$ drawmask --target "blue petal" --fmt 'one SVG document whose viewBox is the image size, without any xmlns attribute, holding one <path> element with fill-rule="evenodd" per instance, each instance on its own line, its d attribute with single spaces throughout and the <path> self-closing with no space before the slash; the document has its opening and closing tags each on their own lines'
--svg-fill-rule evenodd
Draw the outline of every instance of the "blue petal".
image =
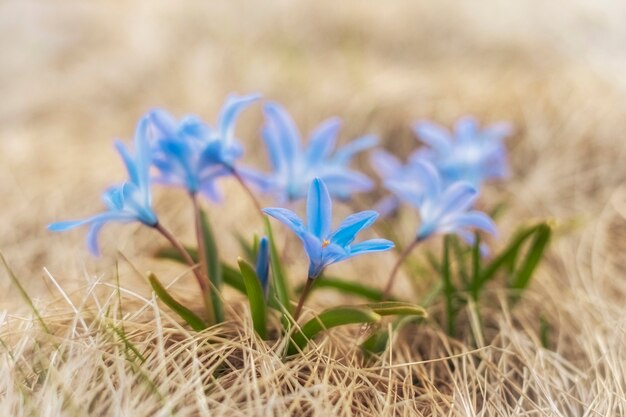
<svg viewBox="0 0 626 417">
<path fill-rule="evenodd" d="M 302 221 L 297 214 L 290 210 L 282 208 L 264 208 L 263 212 L 270 216 L 271 216 L 280 221 L 292 229 L 299 236 L 306 232 L 304 225 Z"/>
<path fill-rule="evenodd" d="M 416 180 L 419 180 L 425 190 L 427 198 L 433 199 L 437 197 L 442 191 L 443 186 L 441 177 L 435 166 L 430 162 L 426 160 L 415 160 L 410 168 L 411 174 L 416 175 Z"/>
<path fill-rule="evenodd" d="M 263 289 L 266 294 L 267 292 L 268 286 L 269 266 L 270 262 L 269 243 L 267 237 L 263 236 L 260 240 L 259 243 L 256 266 L 255 270 L 258 277 L 261 283 Z"/>
<path fill-rule="evenodd" d="M 245 182 L 254 186 L 263 192 L 268 192 L 271 186 L 271 181 L 266 174 L 262 173 L 250 168 L 241 166 L 237 168 L 237 173 L 243 178 Z"/>
<path fill-rule="evenodd" d="M 385 251 L 393 248 L 395 245 L 394 243 L 388 240 L 384 239 L 371 239 L 355 244 L 350 247 L 350 251 L 349 258 L 360 254 L 367 253 Z"/>
<path fill-rule="evenodd" d="M 330 237 L 330 241 L 342 247 L 346 246 L 353 242 L 357 234 L 361 231 L 371 226 L 375 222 L 379 215 L 376 211 L 371 210 L 367 210 L 349 216 L 345 218 L 336 230 Z"/>
<path fill-rule="evenodd" d="M 285 161 L 290 161 L 294 159 L 299 152 L 300 146 L 300 135 L 293 120 L 287 112 L 279 105 L 275 103 L 267 103 L 264 108 L 266 118 L 267 128 L 275 138 L 281 154 Z"/>
<path fill-rule="evenodd" d="M 137 127 L 134 140 L 136 165 L 138 179 L 137 184 L 142 190 L 149 190 L 149 171 L 151 163 L 151 151 L 148 137 L 149 121 L 149 116 L 144 116 L 140 121 Z M 150 193 L 146 191 L 144 201 L 145 205 L 150 203 Z"/>
<path fill-rule="evenodd" d="M 156 132 L 155 132 L 157 137 L 171 137 L 175 135 L 177 130 L 177 121 L 171 114 L 166 111 L 162 109 L 152 109 L 148 114 L 151 123 Z"/>
<path fill-rule="evenodd" d="M 337 135 L 341 125 L 341 120 L 338 118 L 332 118 L 322 123 L 311 135 L 306 154 L 307 160 L 310 165 L 315 165 L 327 158 L 331 153 L 335 146 Z"/>
<path fill-rule="evenodd" d="M 95 256 L 99 256 L 100 254 L 98 242 L 98 238 L 100 231 L 105 224 L 105 222 L 94 222 L 91 226 L 86 238 L 87 242 L 87 247 L 91 254 Z"/>
<path fill-rule="evenodd" d="M 462 182 L 456 182 L 449 186 L 441 197 L 439 205 L 440 210 L 439 214 L 444 216 L 451 213 L 463 212 L 472 206 L 478 195 L 477 190 L 470 184 Z"/>
<path fill-rule="evenodd" d="M 413 125 L 414 131 L 421 141 L 425 143 L 434 149 L 439 153 L 445 153 L 451 148 L 452 144 L 449 132 L 438 125 L 427 121 L 419 121 Z"/>
<path fill-rule="evenodd" d="M 262 132 L 262 138 L 265 143 L 273 170 L 279 172 L 283 170 L 286 166 L 289 163 L 284 154 L 284 150 L 280 141 L 280 134 L 276 127 L 268 124 L 263 127 Z"/>
<path fill-rule="evenodd" d="M 307 222 L 307 228 L 311 233 L 321 239 L 326 239 L 330 232 L 332 219 L 332 203 L 330 195 L 326 186 L 318 177 L 311 182 L 307 196 L 307 204 L 306 208 Z"/>
<path fill-rule="evenodd" d="M 402 164 L 400 160 L 396 157 L 390 153 L 382 150 L 375 150 L 371 155 L 370 160 L 372 167 L 381 178 L 388 178 L 393 176 L 397 174 L 402 168 Z"/>
<path fill-rule="evenodd" d="M 236 118 L 244 108 L 253 102 L 259 99 L 261 95 L 255 94 L 242 97 L 238 97 L 235 95 L 228 96 L 226 103 L 222 109 L 219 119 L 220 140 L 227 142 L 230 142 L 233 138 Z"/>
<path fill-rule="evenodd" d="M 458 229 L 473 228 L 481 230 L 494 235 L 498 232 L 495 224 L 491 218 L 483 212 L 475 211 L 471 211 L 455 217 L 450 223 L 442 226 L 442 232 L 453 231 Z"/>
<path fill-rule="evenodd" d="M 186 136 L 197 139 L 201 139 L 209 136 L 211 132 L 210 127 L 203 122 L 198 116 L 192 115 L 186 115 L 180 122 L 178 130 L 180 135 Z"/>
<path fill-rule="evenodd" d="M 130 180 L 138 185 L 140 181 L 139 175 L 136 164 L 133 158 L 123 142 L 116 140 L 114 145 L 121 157 L 128 173 Z"/>
<path fill-rule="evenodd" d="M 81 220 L 67 221 L 56 222 L 48 225 L 48 230 L 58 232 L 66 231 L 87 224 L 97 222 L 120 221 L 131 221 L 135 219 L 131 214 L 114 212 L 104 212 Z"/>
<path fill-rule="evenodd" d="M 331 162 L 338 165 L 346 165 L 355 154 L 376 146 L 378 144 L 378 140 L 376 136 L 372 135 L 366 135 L 355 140 L 347 144 L 339 149 L 336 153 Z"/>
<path fill-rule="evenodd" d="M 457 121 L 455 125 L 455 131 L 458 141 L 462 143 L 465 142 L 469 142 L 478 138 L 478 124 L 476 119 L 470 116 L 465 116 Z"/>
<path fill-rule="evenodd" d="M 353 193 L 360 192 L 365 192 L 371 190 L 374 186 L 373 181 L 368 177 L 362 173 L 350 170 L 334 168 L 321 173 L 320 176 L 326 185 L 329 191 L 333 196 L 344 199 L 349 198 Z"/>
<path fill-rule="evenodd" d="M 305 231 L 305 232 L 298 234 L 298 235 L 303 242 L 305 251 L 309 260 L 309 265 L 308 278 L 316 278 L 322 271 L 324 267 L 322 256 L 322 241 L 312 234 Z"/>
</svg>

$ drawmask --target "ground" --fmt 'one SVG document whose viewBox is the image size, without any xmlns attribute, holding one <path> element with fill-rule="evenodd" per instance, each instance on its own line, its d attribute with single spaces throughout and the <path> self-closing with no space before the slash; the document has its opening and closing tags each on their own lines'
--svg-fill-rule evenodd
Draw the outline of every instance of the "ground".
<svg viewBox="0 0 626 417">
<path fill-rule="evenodd" d="M 0 196 L 0 250 L 32 299 L 49 333 L 39 323 L 5 270 L 0 271 L 0 414 L 13 416 L 100 415 L 377 415 L 459 415 L 615 416 L 626 414 L 626 76 L 626 6 L 618 2 L 585 0 L 508 2 L 493 0 L 465 3 L 452 1 L 336 2 L 261 2 L 34 2 L 6 2 L 0 5 L 0 91 Z M 165 307 L 159 309 L 145 281 L 137 271 L 154 270 L 185 299 L 194 304 L 193 282 L 179 266 L 150 258 L 159 238 L 138 227 L 111 227 L 102 234 L 103 257 L 92 258 L 83 246 L 84 233 L 51 234 L 44 227 L 53 220 L 82 217 L 100 210 L 99 191 L 124 177 L 111 143 L 114 138 L 130 139 L 139 115 L 157 105 L 180 115 L 190 111 L 212 121 L 228 92 L 258 92 L 285 105 L 305 133 L 326 117 L 337 115 L 344 120 L 341 141 L 375 132 L 387 148 L 401 155 L 417 145 L 410 131 L 411 122 L 425 117 L 447 125 L 463 114 L 473 114 L 485 122 L 511 120 L 516 130 L 509 142 L 513 177 L 489 192 L 484 203 L 508 202 L 499 226 L 504 238 L 521 222 L 550 218 L 557 232 L 546 259 L 522 302 L 511 308 L 495 286 L 487 314 L 488 328 L 484 345 L 472 340 L 470 327 L 452 340 L 432 324 L 411 327 L 394 336 L 392 346 L 379 358 L 366 362 L 356 347 L 358 329 L 337 330 L 320 340 L 300 358 L 282 363 L 275 344 L 263 345 L 253 337 L 244 302 L 229 292 L 229 322 L 202 335 L 191 335 Z M 236 183 L 224 182 L 225 202 L 208 206 L 219 236 L 223 257 L 234 262 L 239 250 L 232 230 L 248 233 L 262 228 Z M 189 211 L 182 194 L 159 192 L 155 203 L 166 224 L 190 242 Z M 267 164 L 258 129 L 262 114 L 258 108 L 244 115 L 237 133 L 249 149 L 244 163 L 266 169 Z M 392 253 L 351 263 L 333 270 L 377 286 L 395 259 Z M 337 302 L 353 302 L 328 292 L 309 301 L 307 314 Z M 304 269 L 300 251 L 289 252 L 290 277 L 295 283 Z M 548 349 L 540 345 L 539 319 L 550 325 Z M 408 215 L 397 234 L 408 240 L 415 220 Z M 405 275 L 397 290 L 410 288 Z M 366 157 L 358 162 L 369 171 Z"/>
</svg>

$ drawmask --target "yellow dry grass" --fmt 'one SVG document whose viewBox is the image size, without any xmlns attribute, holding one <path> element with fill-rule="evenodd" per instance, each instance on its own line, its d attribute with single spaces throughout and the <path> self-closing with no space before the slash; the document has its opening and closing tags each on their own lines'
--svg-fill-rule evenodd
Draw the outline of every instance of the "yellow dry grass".
<svg viewBox="0 0 626 417">
<path fill-rule="evenodd" d="M 259 2 L 7 2 L 0 5 L 0 191 L 0 248 L 31 296 L 51 333 L 44 332 L 4 270 L 0 274 L 0 416 L 108 415 L 123 416 L 199 415 L 426 416 L 626 416 L 626 36 L 626 5 L 609 1 L 438 1 L 343 1 Z M 210 120 L 229 91 L 256 92 L 285 103 L 305 132 L 327 116 L 340 115 L 345 121 L 342 140 L 364 133 L 377 133 L 388 147 L 401 154 L 416 145 L 408 127 L 412 120 L 424 117 L 447 123 L 468 112 L 486 121 L 512 120 L 517 132 L 510 142 L 514 178 L 489 194 L 488 202 L 505 200 L 511 204 L 500 225 L 504 237 L 523 219 L 554 218 L 561 226 L 548 256 L 522 303 L 511 310 L 495 287 L 487 311 L 486 345 L 474 347 L 469 322 L 458 340 L 449 339 L 433 325 L 413 326 L 394 336 L 392 347 L 376 360 L 365 362 L 357 350 L 358 329 L 339 329 L 319 339 L 303 356 L 283 364 L 278 343 L 262 344 L 253 337 L 246 307 L 236 295 L 227 292 L 229 322 L 200 335 L 188 333 L 165 307 L 159 309 L 145 282 L 134 271 L 154 270 L 193 305 L 196 287 L 183 269 L 145 256 L 159 243 L 150 232 L 134 227 L 111 227 L 102 234 L 103 258 L 89 258 L 79 232 L 53 236 L 44 229 L 49 221 L 87 215 L 99 209 L 98 191 L 124 175 L 109 142 L 116 137 L 130 138 L 137 117 L 152 106 L 164 106 L 177 114 L 195 112 Z M 258 231 L 261 227 L 236 184 L 225 183 L 226 204 L 210 208 L 226 259 L 235 259 L 238 247 L 230 231 Z M 157 206 L 166 223 L 190 241 L 189 210 L 183 199 L 157 194 Z M 373 259 L 356 259 L 339 271 L 379 286 L 395 255 L 385 254 Z M 248 146 L 247 164 L 265 165 L 258 132 L 260 111 L 243 117 L 240 134 Z M 311 310 L 347 300 L 332 294 L 318 295 L 308 303 Z M 551 349 L 542 348 L 538 336 L 540 316 L 551 325 Z M 288 268 L 294 282 L 304 267 L 293 244 Z M 408 238 L 414 226 L 407 217 L 398 233 Z M 405 276 L 397 290 L 410 287 Z"/>
</svg>

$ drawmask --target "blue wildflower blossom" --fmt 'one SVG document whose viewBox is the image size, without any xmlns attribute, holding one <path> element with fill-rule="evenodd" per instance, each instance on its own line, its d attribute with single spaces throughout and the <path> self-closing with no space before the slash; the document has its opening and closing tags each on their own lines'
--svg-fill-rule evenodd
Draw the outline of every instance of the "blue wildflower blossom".
<svg viewBox="0 0 626 417">
<path fill-rule="evenodd" d="M 477 191 L 470 183 L 456 182 L 445 187 L 438 171 L 429 161 L 414 161 L 411 165 L 413 181 L 388 180 L 384 185 L 396 194 L 399 198 L 418 209 L 420 216 L 421 223 L 417 233 L 417 240 L 422 241 L 435 234 L 456 234 L 466 241 L 473 241 L 473 236 L 469 229 L 478 229 L 493 234 L 497 233 L 494 222 L 483 212 L 471 209 L 478 195 Z"/>
<path fill-rule="evenodd" d="M 378 217 L 378 213 L 372 210 L 363 211 L 346 217 L 335 231 L 331 233 L 332 213 L 332 203 L 329 190 L 321 179 L 315 178 L 311 183 L 308 190 L 306 211 L 307 225 L 291 210 L 281 208 L 264 208 L 264 212 L 280 221 L 292 229 L 303 242 L 305 250 L 310 262 L 308 274 L 309 280 L 318 277 L 326 266 L 350 258 L 359 254 L 389 250 L 395 246 L 392 242 L 384 239 L 373 239 L 354 244 L 352 244 L 359 232 L 371 226 Z"/>
<path fill-rule="evenodd" d="M 260 281 L 266 298 L 267 298 L 269 286 L 269 271 L 270 261 L 269 242 L 267 237 L 263 236 L 259 242 L 256 264 L 256 269 L 255 267 L 256 274 Z"/>
<path fill-rule="evenodd" d="M 130 222 L 137 221 L 154 228 L 158 222 L 157 217 L 151 208 L 151 198 L 149 173 L 150 165 L 150 150 L 148 140 L 149 119 L 145 116 L 139 123 L 136 130 L 134 141 L 135 150 L 134 155 L 129 152 L 123 143 L 117 141 L 115 145 L 123 160 L 129 175 L 129 181 L 109 189 L 103 194 L 103 200 L 109 210 L 83 220 L 57 222 L 49 225 L 48 229 L 52 231 L 65 231 L 80 226 L 90 224 L 90 230 L 87 237 L 88 249 L 95 255 L 99 253 L 97 241 L 98 235 L 102 227 L 108 222 Z"/>
<path fill-rule="evenodd" d="M 428 159 L 438 168 L 445 183 L 450 184 L 456 181 L 466 181 L 476 188 L 480 188 L 483 182 L 494 179 L 502 179 L 507 177 L 509 172 L 506 149 L 503 142 L 504 138 L 510 135 L 511 131 L 510 125 L 506 123 L 496 123 L 481 129 L 475 119 L 470 117 L 465 117 L 458 120 L 452 133 L 437 124 L 425 121 L 417 122 L 413 127 L 416 134 L 429 148 L 420 151 L 420 156 Z"/>
<path fill-rule="evenodd" d="M 178 121 L 164 110 L 156 109 L 150 112 L 149 116 L 156 133 L 153 148 L 153 162 L 160 172 L 155 181 L 163 184 L 182 186 L 192 194 L 200 193 L 217 202 L 220 198 L 215 180 L 220 177 L 233 174 L 235 162 L 243 155 L 243 148 L 234 136 L 236 118 L 246 106 L 259 99 L 260 95 L 251 95 L 240 97 L 231 94 L 223 106 L 215 129 L 195 116 L 189 115 Z M 255 183 L 261 181 L 260 176 L 247 168 L 236 168 L 245 179 Z"/>
<path fill-rule="evenodd" d="M 348 164 L 354 155 L 375 145 L 377 141 L 373 136 L 364 136 L 339 149 L 333 154 L 341 121 L 337 118 L 332 118 L 319 125 L 311 134 L 307 148 L 302 147 L 300 134 L 294 122 L 284 108 L 275 103 L 267 103 L 265 107 L 266 122 L 262 130 L 263 138 L 267 147 L 273 172 L 267 176 L 266 191 L 276 194 L 281 201 L 292 201 L 303 198 L 312 180 L 317 177 L 323 180 L 332 196 L 343 199 L 349 198 L 353 193 L 368 191 L 374 187 L 372 181 L 363 174 L 348 168 Z"/>
</svg>

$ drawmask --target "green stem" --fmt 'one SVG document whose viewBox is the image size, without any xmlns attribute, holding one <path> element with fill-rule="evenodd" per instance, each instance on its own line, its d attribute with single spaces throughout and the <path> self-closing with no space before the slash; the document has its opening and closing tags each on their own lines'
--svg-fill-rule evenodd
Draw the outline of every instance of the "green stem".
<svg viewBox="0 0 626 417">
<path fill-rule="evenodd" d="M 200 272 L 196 269 L 196 264 L 182 244 L 177 240 L 173 234 L 166 229 L 158 222 L 153 228 L 169 241 L 172 246 L 176 249 L 187 264 L 191 267 L 201 292 L 209 324 L 214 324 L 214 318 L 212 302 L 210 296 L 210 286 L 208 283 L 208 279 Z"/>
</svg>

